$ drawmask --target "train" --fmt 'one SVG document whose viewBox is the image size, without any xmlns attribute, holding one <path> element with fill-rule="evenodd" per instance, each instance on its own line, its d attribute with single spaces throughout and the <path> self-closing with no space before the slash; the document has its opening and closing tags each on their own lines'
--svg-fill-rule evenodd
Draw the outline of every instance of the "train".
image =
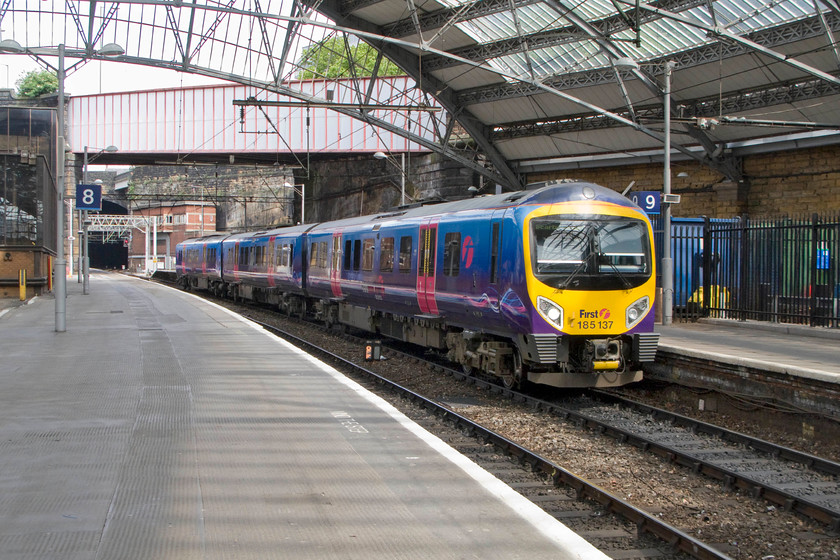
<svg viewBox="0 0 840 560">
<path fill-rule="evenodd" d="M 659 335 L 654 331 L 655 265 L 652 227 L 645 213 L 629 199 L 608 188 L 580 181 L 551 181 L 528 186 L 525 190 L 432 204 L 413 204 L 372 215 L 244 233 L 216 234 L 186 240 L 176 246 L 176 283 L 185 290 L 205 290 L 219 296 L 269 305 L 290 316 L 311 317 L 330 326 L 359 329 L 372 335 L 416 344 L 444 355 L 467 373 L 491 377 L 509 388 L 526 382 L 564 388 L 619 386 L 641 380 L 643 363 L 654 361 Z"/>
</svg>

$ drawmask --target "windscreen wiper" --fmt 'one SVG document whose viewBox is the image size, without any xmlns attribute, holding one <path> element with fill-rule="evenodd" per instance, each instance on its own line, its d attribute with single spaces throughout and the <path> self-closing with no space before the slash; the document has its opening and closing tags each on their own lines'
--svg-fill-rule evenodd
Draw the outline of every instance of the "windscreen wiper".
<svg viewBox="0 0 840 560">
<path fill-rule="evenodd" d="M 605 261 L 614 270 L 616 274 L 619 278 L 626 289 L 632 288 L 632 283 L 624 276 L 618 268 L 612 261 L 606 253 L 602 253 L 598 255 L 599 259 L 599 263 Z"/>
<path fill-rule="evenodd" d="M 566 289 L 570 283 L 581 270 L 583 270 L 592 256 L 591 252 L 587 257 L 582 260 L 571 273 L 571 274 L 558 284 L 558 289 Z"/>
</svg>

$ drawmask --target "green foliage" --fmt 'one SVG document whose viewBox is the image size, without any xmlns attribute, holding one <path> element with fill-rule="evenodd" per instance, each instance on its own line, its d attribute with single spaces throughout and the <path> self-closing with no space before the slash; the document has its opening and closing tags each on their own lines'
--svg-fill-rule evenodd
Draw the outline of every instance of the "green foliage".
<svg viewBox="0 0 840 560">
<path fill-rule="evenodd" d="M 304 49 L 298 62 L 301 69 L 298 73 L 298 79 L 331 78 L 351 77 L 355 74 L 351 70 L 351 61 L 356 76 L 361 77 L 371 76 L 378 53 L 373 47 L 363 42 L 349 46 L 350 57 L 348 59 L 344 37 L 331 37 Z M 378 72 L 378 76 L 392 76 L 405 75 L 401 69 L 387 58 L 382 58 Z"/>
<path fill-rule="evenodd" d="M 43 70 L 39 71 L 35 70 L 27 73 L 20 79 L 16 83 L 18 89 L 17 96 L 23 98 L 35 98 L 45 94 L 51 94 L 57 92 L 58 88 L 58 79 L 56 74 L 47 70 Z"/>
</svg>

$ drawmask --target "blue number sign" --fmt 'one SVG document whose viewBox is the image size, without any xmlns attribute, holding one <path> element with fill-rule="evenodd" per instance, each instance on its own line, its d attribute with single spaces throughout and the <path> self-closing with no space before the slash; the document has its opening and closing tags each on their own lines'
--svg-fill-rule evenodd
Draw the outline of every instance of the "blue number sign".
<svg viewBox="0 0 840 560">
<path fill-rule="evenodd" d="M 631 200 L 649 214 L 659 214 L 660 210 L 661 192 L 657 191 L 639 191 L 637 192 L 633 192 L 628 195 Z"/>
<path fill-rule="evenodd" d="M 86 210 L 101 211 L 101 192 L 102 186 L 99 184 L 77 184 L 76 191 L 76 210 Z"/>
</svg>

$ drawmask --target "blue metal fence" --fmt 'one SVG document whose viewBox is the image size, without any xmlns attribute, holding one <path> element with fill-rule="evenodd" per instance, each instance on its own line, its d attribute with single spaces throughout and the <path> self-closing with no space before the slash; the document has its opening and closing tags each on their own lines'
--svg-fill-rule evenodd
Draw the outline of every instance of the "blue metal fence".
<svg viewBox="0 0 840 560">
<path fill-rule="evenodd" d="M 747 320 L 755 320 L 840 328 L 840 213 L 794 218 L 772 219 L 751 219 L 747 217 L 723 220 L 673 218 L 671 225 L 671 247 L 674 264 L 674 319 L 692 320 L 702 316 Z M 658 253 L 661 259 L 662 235 L 661 220 L 655 216 L 654 223 Z"/>
</svg>

